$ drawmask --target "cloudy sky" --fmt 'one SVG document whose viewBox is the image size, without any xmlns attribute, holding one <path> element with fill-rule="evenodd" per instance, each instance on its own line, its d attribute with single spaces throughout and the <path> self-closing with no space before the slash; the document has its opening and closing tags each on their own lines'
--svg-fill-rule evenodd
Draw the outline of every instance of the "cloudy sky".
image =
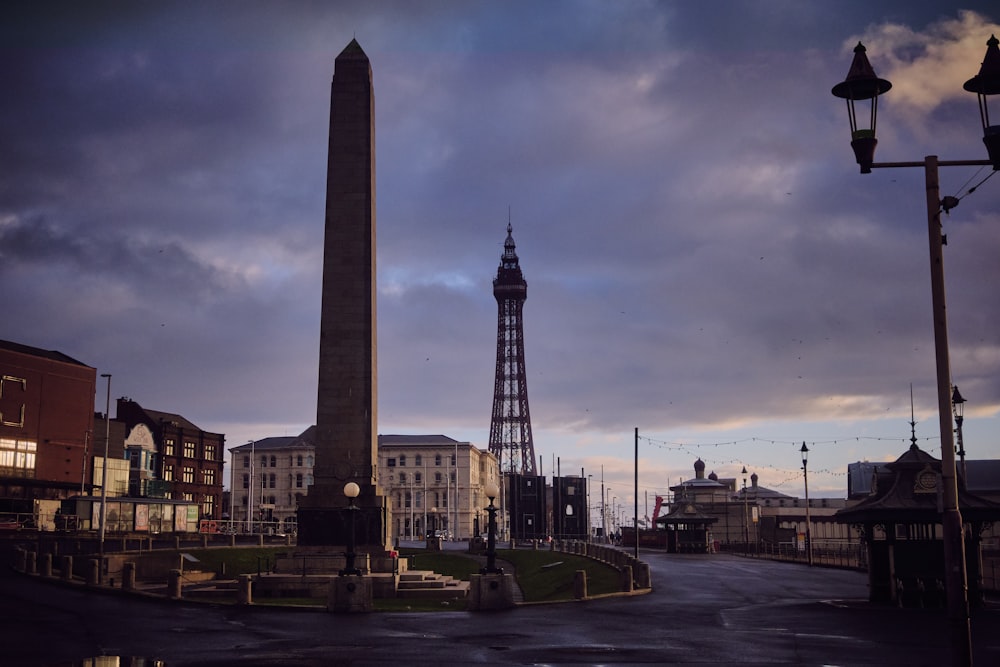
<svg viewBox="0 0 1000 667">
<path fill-rule="evenodd" d="M 529 392 L 536 449 L 545 473 L 587 470 L 630 504 L 634 427 L 640 429 L 640 500 L 691 474 L 697 456 L 722 477 L 736 477 L 744 465 L 770 488 L 801 496 L 799 447 L 809 442 L 812 493 L 843 497 L 850 461 L 895 459 L 909 443 L 911 384 L 920 446 L 939 457 L 923 170 L 887 168 L 862 177 L 854 162 L 845 107 L 829 90 L 847 74 L 853 46 L 862 39 L 877 73 L 895 84 L 880 103 L 878 161 L 986 158 L 975 98 L 961 84 L 978 72 L 991 33 L 1000 33 L 996 2 L 841 1 L 681 2 L 438 2 L 43 3 L 43 8 L 7 10 L 0 28 L 0 338 L 63 352 L 112 376 L 112 397 L 129 396 L 148 408 L 180 413 L 235 446 L 253 438 L 297 434 L 315 420 L 329 88 L 335 57 L 355 36 L 372 61 L 376 100 L 380 433 L 439 433 L 487 447 L 492 399 L 497 309 L 491 287 L 510 220 L 529 291 L 524 313 Z M 942 193 L 963 197 L 944 222 L 952 370 L 967 405 L 964 442 L 971 458 L 996 458 L 1000 452 L 1000 182 L 987 169 L 956 167 L 941 170 Z"/>
</svg>

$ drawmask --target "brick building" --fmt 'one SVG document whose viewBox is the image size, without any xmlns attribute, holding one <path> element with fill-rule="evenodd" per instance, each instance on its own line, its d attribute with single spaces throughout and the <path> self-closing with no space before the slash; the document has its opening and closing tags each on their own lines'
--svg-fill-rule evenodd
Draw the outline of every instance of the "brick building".
<svg viewBox="0 0 1000 667">
<path fill-rule="evenodd" d="M 7 341 L 0 341 L 0 512 L 32 513 L 35 499 L 60 499 L 85 492 L 91 488 L 90 454 L 94 451 L 93 421 L 97 370 L 58 351 L 45 350 Z"/>
<path fill-rule="evenodd" d="M 205 431 L 180 415 L 147 409 L 127 397 L 117 401 L 116 421 L 125 423 L 125 448 L 130 460 L 129 486 L 135 493 L 129 494 L 193 502 L 198 504 L 201 518 L 221 520 L 223 484 L 225 435 Z"/>
</svg>

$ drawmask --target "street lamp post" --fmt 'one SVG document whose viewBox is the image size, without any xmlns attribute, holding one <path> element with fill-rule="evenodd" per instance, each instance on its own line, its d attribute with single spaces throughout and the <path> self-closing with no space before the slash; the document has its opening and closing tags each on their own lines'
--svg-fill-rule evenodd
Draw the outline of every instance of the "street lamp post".
<svg viewBox="0 0 1000 667">
<path fill-rule="evenodd" d="M 802 459 L 802 466 L 804 481 L 806 518 L 805 533 L 805 547 L 808 565 L 813 566 L 813 555 L 811 539 L 811 520 L 808 487 L 808 482 L 807 463 L 809 450 L 804 441 L 800 450 Z"/>
<path fill-rule="evenodd" d="M 742 485 L 743 483 L 744 516 L 743 514 L 744 536 L 744 554 L 747 554 L 749 550 L 749 510 L 747 484 L 747 470 L 744 465 L 741 472 L 743 476 Z"/>
<path fill-rule="evenodd" d="M 486 509 L 488 516 L 488 530 L 486 556 L 487 560 L 486 567 L 480 570 L 481 574 L 503 574 L 502 568 L 497 568 L 496 563 L 496 534 L 497 530 L 496 517 L 497 509 L 494 504 L 494 500 L 499 494 L 499 489 L 497 483 L 491 480 L 485 486 L 484 491 L 490 502 Z"/>
<path fill-rule="evenodd" d="M 98 581 L 103 582 L 107 510 L 107 487 L 108 465 L 110 434 L 110 396 L 111 374 L 104 373 L 100 376 L 107 379 L 106 407 L 105 416 L 106 427 L 104 453 L 102 465 L 102 481 L 100 522 L 99 533 L 99 556 Z"/>
<path fill-rule="evenodd" d="M 354 482 L 348 482 L 345 486 L 343 491 L 348 500 L 349 504 L 347 509 L 349 517 L 347 550 L 346 557 L 345 568 L 339 572 L 339 576 L 360 576 L 361 572 L 355 565 L 356 556 L 355 531 L 356 525 L 355 521 L 356 512 L 360 509 L 355 505 L 355 500 L 358 496 L 360 492 L 360 488 L 358 484 Z"/>
<path fill-rule="evenodd" d="M 963 85 L 964 89 L 977 94 L 983 132 L 989 160 L 939 161 L 936 155 L 926 156 L 922 162 L 874 163 L 877 98 L 891 89 L 891 83 L 876 76 L 860 42 L 854 50 L 854 57 L 846 79 L 832 88 L 832 94 L 847 101 L 854 153 L 862 173 L 870 173 L 872 168 L 924 167 L 931 274 L 939 421 L 941 444 L 942 524 L 947 602 L 954 664 L 968 665 L 972 663 L 967 574 L 962 519 L 958 505 L 954 439 L 951 417 L 951 385 L 943 265 L 943 241 L 939 211 L 949 212 L 959 201 L 953 197 L 939 198 L 938 168 L 942 166 L 990 166 L 1000 171 L 1000 125 L 990 125 L 987 97 L 1000 93 L 1000 42 L 992 35 L 987 44 L 987 51 L 979 73 Z M 871 102 L 870 128 L 858 128 L 855 112 L 855 101 Z"/>
<path fill-rule="evenodd" d="M 952 402 L 956 427 L 957 453 L 959 457 L 962 477 L 966 484 L 968 484 L 967 472 L 965 458 L 966 453 L 964 449 L 963 435 L 964 411 L 964 404 L 966 401 L 960 393 L 957 385 L 953 387 Z"/>
</svg>

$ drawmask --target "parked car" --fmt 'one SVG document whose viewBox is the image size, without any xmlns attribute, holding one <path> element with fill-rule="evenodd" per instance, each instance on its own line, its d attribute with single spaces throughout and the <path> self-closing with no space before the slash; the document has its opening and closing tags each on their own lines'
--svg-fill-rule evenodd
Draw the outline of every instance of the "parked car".
<svg viewBox="0 0 1000 667">
<path fill-rule="evenodd" d="M 8 531 L 9 530 L 20 530 L 21 526 L 19 522 L 16 517 L 0 517 L 0 530 Z"/>
</svg>

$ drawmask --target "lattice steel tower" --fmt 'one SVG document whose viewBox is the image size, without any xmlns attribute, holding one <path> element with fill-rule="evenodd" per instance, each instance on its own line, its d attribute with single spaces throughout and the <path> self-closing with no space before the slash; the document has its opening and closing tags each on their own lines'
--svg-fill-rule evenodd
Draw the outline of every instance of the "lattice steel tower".
<svg viewBox="0 0 1000 667">
<path fill-rule="evenodd" d="M 523 305 L 526 299 L 527 285 L 521 271 L 512 236 L 512 226 L 508 224 L 504 250 L 496 277 L 493 282 L 493 290 L 498 306 L 497 352 L 494 397 L 490 430 L 489 451 L 496 455 L 503 473 L 535 475 L 535 460 L 526 379 L 523 327 Z"/>
</svg>

